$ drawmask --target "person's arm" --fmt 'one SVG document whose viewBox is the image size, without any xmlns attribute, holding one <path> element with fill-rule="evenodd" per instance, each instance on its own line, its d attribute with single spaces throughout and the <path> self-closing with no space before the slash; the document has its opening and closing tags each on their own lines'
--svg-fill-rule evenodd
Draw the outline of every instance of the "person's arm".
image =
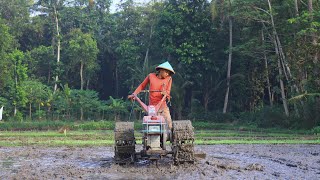
<svg viewBox="0 0 320 180">
<path fill-rule="evenodd" d="M 170 77 L 170 79 L 168 81 L 166 89 L 167 98 L 170 102 L 171 96 L 170 95 L 172 83 L 172 77 Z"/>
<path fill-rule="evenodd" d="M 150 80 L 149 79 L 149 74 L 144 80 L 136 89 L 131 95 L 128 95 L 128 99 L 134 99 L 134 95 L 133 94 L 137 95 L 139 93 L 143 90 L 144 90 L 147 85 L 148 85 Z"/>
<path fill-rule="evenodd" d="M 136 89 L 131 95 L 128 95 L 128 99 L 134 99 L 134 95 L 133 94 L 137 95 L 139 93 L 143 90 L 144 90 L 147 85 L 149 82 L 149 74 L 144 80 Z"/>
<path fill-rule="evenodd" d="M 149 79 L 149 74 L 144 80 L 136 89 L 133 94 L 138 94 L 143 90 L 144 90 L 147 85 L 148 85 L 150 80 Z"/>
</svg>

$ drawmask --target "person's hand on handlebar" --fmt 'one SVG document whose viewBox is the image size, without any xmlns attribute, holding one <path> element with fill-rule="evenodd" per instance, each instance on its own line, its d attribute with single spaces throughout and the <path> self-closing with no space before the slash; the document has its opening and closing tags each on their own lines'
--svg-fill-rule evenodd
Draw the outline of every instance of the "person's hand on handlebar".
<svg viewBox="0 0 320 180">
<path fill-rule="evenodd" d="M 128 95 L 128 99 L 132 100 L 136 99 L 135 98 L 134 94 L 130 94 L 132 95 Z"/>
<path fill-rule="evenodd" d="M 161 94 L 164 96 L 168 95 L 167 94 L 167 92 L 165 91 L 161 91 Z"/>
</svg>

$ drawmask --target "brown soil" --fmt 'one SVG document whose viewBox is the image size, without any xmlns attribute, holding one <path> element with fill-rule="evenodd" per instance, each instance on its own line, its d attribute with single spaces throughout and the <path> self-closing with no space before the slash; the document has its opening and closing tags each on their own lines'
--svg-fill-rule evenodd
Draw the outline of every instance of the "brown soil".
<svg viewBox="0 0 320 180">
<path fill-rule="evenodd" d="M 217 145 L 207 146 L 203 145 L 195 147 L 196 152 L 203 152 L 207 154 L 206 159 L 197 160 L 194 164 L 184 164 L 177 166 L 173 165 L 171 158 L 164 158 L 158 161 L 158 163 L 145 160 L 140 160 L 134 164 L 121 166 L 114 163 L 113 158 L 114 154 L 113 147 L 96 147 L 78 148 L 58 147 L 54 148 L 48 147 L 0 147 L 0 179 L 320 179 L 320 145 Z M 142 147 L 137 146 L 137 150 Z"/>
</svg>

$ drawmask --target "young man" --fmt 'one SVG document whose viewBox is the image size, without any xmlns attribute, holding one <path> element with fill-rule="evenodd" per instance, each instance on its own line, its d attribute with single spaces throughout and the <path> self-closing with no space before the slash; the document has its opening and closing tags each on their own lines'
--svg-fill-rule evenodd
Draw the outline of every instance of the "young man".
<svg viewBox="0 0 320 180">
<path fill-rule="evenodd" d="M 164 95 L 167 95 L 167 98 L 170 102 L 170 94 L 172 82 L 172 78 L 171 76 L 175 73 L 172 67 L 169 63 L 170 62 L 165 62 L 156 67 L 157 73 L 150 73 L 144 80 L 137 88 L 137 89 L 132 93 L 137 95 L 139 93 L 149 84 L 149 104 L 152 105 L 156 105 L 160 102 Z M 167 122 L 168 126 L 171 131 L 172 128 L 172 121 L 169 109 L 165 101 L 160 107 L 158 114 L 163 116 Z M 130 95 L 129 94 L 128 99 L 133 99 L 135 95 Z"/>
</svg>

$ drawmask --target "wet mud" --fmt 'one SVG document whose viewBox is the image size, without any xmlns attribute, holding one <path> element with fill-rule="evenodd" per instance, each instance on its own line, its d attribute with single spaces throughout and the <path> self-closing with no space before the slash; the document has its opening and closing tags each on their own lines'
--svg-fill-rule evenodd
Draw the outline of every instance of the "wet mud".
<svg viewBox="0 0 320 180">
<path fill-rule="evenodd" d="M 118 165 L 114 163 L 114 147 L 87 147 L 83 148 L 55 147 L 0 147 L 0 179 L 320 179 L 320 145 L 212 145 L 208 146 L 204 145 L 199 146 L 195 145 L 195 152 L 203 152 L 207 154 L 205 159 L 197 159 L 193 164 L 185 163 L 178 166 L 174 165 L 172 158 L 163 158 L 157 162 L 153 162 L 146 160 L 139 160 L 133 164 L 123 165 Z M 142 147 L 136 146 L 137 150 Z"/>
</svg>

